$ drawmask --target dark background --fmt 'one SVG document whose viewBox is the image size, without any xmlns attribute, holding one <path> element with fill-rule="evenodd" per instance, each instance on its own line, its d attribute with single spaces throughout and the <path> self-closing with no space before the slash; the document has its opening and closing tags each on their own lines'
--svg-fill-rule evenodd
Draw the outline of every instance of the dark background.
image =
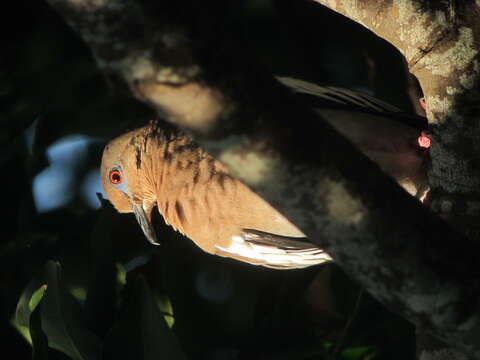
<svg viewBox="0 0 480 360">
<path fill-rule="evenodd" d="M 366 294 L 333 264 L 292 271 L 277 271 L 214 257 L 204 253 L 188 240 L 174 233 L 157 218 L 161 248 L 150 248 L 133 216 L 118 214 L 106 205 L 102 210 L 94 192 L 99 191 L 97 173 L 105 141 L 152 118 L 153 114 L 128 96 L 115 90 L 98 70 L 88 50 L 70 28 L 41 0 L 20 0 L 9 3 L 9 11 L 1 10 L 2 44 L 0 52 L 0 141 L 2 148 L 0 159 L 3 171 L 0 243 L 0 339 L 3 355 L 22 359 L 31 357 L 31 348 L 17 330 L 14 319 L 15 307 L 24 287 L 50 259 L 61 263 L 63 284 L 81 305 L 86 306 L 86 294 L 94 279 L 102 282 L 102 263 L 113 262 L 118 273 L 111 311 L 96 313 L 90 324 L 102 338 L 121 313 L 125 271 L 128 280 L 142 273 L 157 299 L 169 299 L 173 309 L 174 330 L 187 357 L 193 359 L 413 359 L 414 347 L 413 326 L 390 313 Z M 228 9 L 229 27 L 242 42 L 241 46 L 273 73 L 367 92 L 411 112 L 412 106 L 406 92 L 407 78 L 402 58 L 391 46 L 362 27 L 310 1 L 252 1 L 232 2 Z M 61 352 L 51 351 L 50 358 L 67 358 Z"/>
</svg>

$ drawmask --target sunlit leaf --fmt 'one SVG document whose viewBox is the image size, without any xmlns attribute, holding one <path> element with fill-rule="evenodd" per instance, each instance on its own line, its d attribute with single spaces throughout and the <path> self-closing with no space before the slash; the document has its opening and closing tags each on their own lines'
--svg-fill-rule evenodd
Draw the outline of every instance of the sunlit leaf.
<svg viewBox="0 0 480 360">
<path fill-rule="evenodd" d="M 45 286 L 45 282 L 43 278 L 43 273 L 40 273 L 26 285 L 17 303 L 16 311 L 15 316 L 15 322 L 19 325 L 27 328 L 28 330 L 29 324 L 29 320 L 34 307 L 32 306 L 38 304 L 37 300 L 39 300 L 43 297 L 44 291 L 40 289 Z M 35 296 L 36 300 L 31 299 Z"/>
<path fill-rule="evenodd" d="M 79 305 L 66 290 L 61 282 L 61 269 L 59 264 L 51 261 L 45 266 L 45 277 L 48 288 L 40 304 L 42 328 L 48 339 L 49 346 L 66 354 L 75 360 L 93 360 L 98 358 L 100 350 L 100 343 L 97 337 L 86 328 Z"/>
<path fill-rule="evenodd" d="M 28 304 L 29 309 L 32 313 L 33 312 L 43 297 L 46 290 L 47 289 L 47 285 L 42 285 L 40 288 L 33 293 Z"/>
<path fill-rule="evenodd" d="M 175 320 L 173 312 L 173 308 L 169 298 L 163 295 L 158 297 L 158 301 L 157 302 L 160 310 L 169 328 L 172 328 L 174 324 Z"/>
<path fill-rule="evenodd" d="M 15 319 L 16 318 L 12 318 L 10 322 L 11 324 L 25 340 L 26 341 L 31 345 L 32 345 L 32 341 L 29 328 L 26 326 L 21 325 L 16 322 Z"/>
<path fill-rule="evenodd" d="M 43 276 L 40 275 L 29 283 L 26 287 L 17 305 L 16 317 L 12 322 L 13 325 L 25 339 L 28 343 L 34 347 L 34 355 L 34 359 L 45 359 L 47 345 L 45 344 L 46 339 L 41 326 L 40 311 L 37 307 L 43 298 L 47 288 L 46 283 L 38 287 L 38 284 Z"/>
</svg>

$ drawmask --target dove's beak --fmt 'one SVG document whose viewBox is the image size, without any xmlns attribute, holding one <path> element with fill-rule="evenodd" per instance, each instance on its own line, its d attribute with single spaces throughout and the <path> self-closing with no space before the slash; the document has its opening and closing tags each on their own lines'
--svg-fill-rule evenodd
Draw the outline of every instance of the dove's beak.
<svg viewBox="0 0 480 360">
<path fill-rule="evenodd" d="M 161 245 L 157 240 L 156 232 L 152 224 L 151 215 L 153 208 L 153 204 L 148 204 L 144 201 L 132 201 L 132 209 L 135 216 L 138 222 L 148 241 L 153 245 Z"/>
</svg>

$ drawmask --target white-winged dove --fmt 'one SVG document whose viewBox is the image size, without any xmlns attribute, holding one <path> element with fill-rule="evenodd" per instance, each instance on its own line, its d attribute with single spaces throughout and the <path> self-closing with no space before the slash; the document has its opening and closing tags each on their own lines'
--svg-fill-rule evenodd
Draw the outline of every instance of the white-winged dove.
<svg viewBox="0 0 480 360">
<path fill-rule="evenodd" d="M 156 235 L 151 222 L 152 208 L 157 207 L 165 222 L 195 242 L 200 248 L 209 253 L 232 258 L 253 264 L 282 269 L 300 268 L 321 263 L 332 259 L 327 253 L 310 242 L 301 231 L 280 213 L 241 182 L 230 176 L 224 165 L 214 159 L 180 131 L 162 130 L 153 123 L 144 127 L 127 133 L 111 141 L 104 150 L 101 168 L 101 176 L 105 193 L 118 211 L 122 213 L 134 213 L 147 238 L 151 243 L 156 244 Z M 394 107 L 369 96 L 343 89 L 319 86 L 293 79 L 279 79 L 315 107 L 325 119 L 391 176 L 412 195 L 422 199 L 427 190 L 424 159 L 417 144 L 424 119 L 403 113 Z"/>
</svg>

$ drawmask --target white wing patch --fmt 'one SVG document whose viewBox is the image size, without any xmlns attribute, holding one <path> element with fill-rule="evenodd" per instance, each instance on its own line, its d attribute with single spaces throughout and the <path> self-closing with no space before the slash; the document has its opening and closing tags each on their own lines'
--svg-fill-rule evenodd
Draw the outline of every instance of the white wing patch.
<svg viewBox="0 0 480 360">
<path fill-rule="evenodd" d="M 247 233 L 243 233 L 242 236 L 233 236 L 231 245 L 227 248 L 216 246 L 220 251 L 251 259 L 261 263 L 261 265 L 278 269 L 285 269 L 302 268 L 326 262 L 332 260 L 331 256 L 321 249 L 311 244 L 288 237 L 283 237 L 279 236 L 281 244 L 275 245 L 270 238 L 265 241 L 256 235 L 254 240 L 250 239 L 252 234 Z"/>
</svg>

